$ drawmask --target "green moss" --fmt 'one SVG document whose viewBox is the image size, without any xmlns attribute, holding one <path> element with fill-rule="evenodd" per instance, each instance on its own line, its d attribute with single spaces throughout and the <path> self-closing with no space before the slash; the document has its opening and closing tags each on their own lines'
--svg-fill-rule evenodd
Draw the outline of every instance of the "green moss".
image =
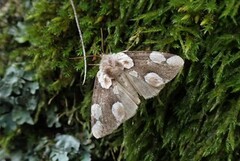
<svg viewBox="0 0 240 161">
<path fill-rule="evenodd" d="M 29 148 L 26 153 L 30 153 L 33 146 L 40 145 L 38 138 L 45 138 L 46 144 L 54 145 L 54 139 L 57 133 L 67 133 L 80 139 L 86 148 L 81 155 L 88 157 L 90 153 L 94 160 L 129 160 L 134 161 L 144 160 L 148 161 L 171 160 L 237 160 L 240 143 L 239 139 L 240 77 L 240 52 L 239 9 L 240 3 L 236 0 L 229 1 L 201 0 L 176 0 L 164 1 L 149 0 L 95 1 L 83 0 L 75 3 L 88 57 L 88 64 L 87 83 L 82 86 L 83 66 L 82 51 L 72 9 L 69 1 L 47 0 L 31 1 L 25 0 L 22 4 L 25 12 L 18 11 L 21 23 L 14 13 L 14 7 L 5 15 L 11 15 L 14 21 L 9 22 L 6 16 L 0 24 L 3 29 L 0 34 L 0 47 L 1 51 L 0 64 L 0 71 L 1 75 L 11 62 L 26 62 L 27 68 L 31 67 L 35 70 L 40 86 L 40 96 L 39 107 L 35 110 L 34 125 L 18 125 L 22 135 Z M 98 64 L 100 53 L 116 52 L 126 50 L 156 50 L 169 52 L 179 55 L 185 59 L 185 65 L 181 73 L 170 83 L 164 89 L 158 97 L 142 103 L 136 116 L 127 122 L 115 133 L 101 140 L 88 140 L 90 129 L 90 114 L 91 94 L 97 67 L 89 64 Z M 20 135 L 5 135 L 4 139 L 19 140 Z M 35 136 L 28 139 L 29 134 L 23 131 L 35 131 L 32 129 L 42 129 L 35 133 L 30 133 Z M 44 147 L 34 151 L 39 154 L 44 153 Z M 13 141 L 12 152 L 16 151 Z M 22 150 L 22 157 L 28 157 Z M 71 158 L 77 161 L 75 153 Z M 18 1 L 11 1 L 12 4 Z"/>
</svg>

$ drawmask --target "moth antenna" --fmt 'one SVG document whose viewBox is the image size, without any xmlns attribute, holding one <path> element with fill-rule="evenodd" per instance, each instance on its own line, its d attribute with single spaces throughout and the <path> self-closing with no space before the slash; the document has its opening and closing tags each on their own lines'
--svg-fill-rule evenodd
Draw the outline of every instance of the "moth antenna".
<svg viewBox="0 0 240 161">
<path fill-rule="evenodd" d="M 70 59 L 74 59 L 72 60 L 76 59 L 80 59 L 84 58 L 84 56 L 80 56 L 76 57 L 68 58 Z M 96 55 L 89 55 L 87 56 L 86 57 L 87 58 L 96 57 L 100 57 Z"/>
<path fill-rule="evenodd" d="M 86 55 L 85 48 L 83 40 L 82 34 L 79 23 L 78 19 L 77 14 L 74 3 L 73 4 L 73 0 L 70 0 L 71 5 L 73 10 L 75 19 L 79 34 L 80 40 L 80 44 L 81 42 L 83 52 L 84 64 L 84 76 L 82 85 L 84 85 L 84 84 L 86 80 L 87 66 Z"/>
<path fill-rule="evenodd" d="M 100 66 L 100 64 L 87 64 L 90 66 Z"/>
</svg>

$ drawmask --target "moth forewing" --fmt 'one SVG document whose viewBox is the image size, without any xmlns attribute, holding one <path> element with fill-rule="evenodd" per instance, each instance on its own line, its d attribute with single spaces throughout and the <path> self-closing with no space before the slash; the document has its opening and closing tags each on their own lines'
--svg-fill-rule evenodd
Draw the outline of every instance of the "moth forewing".
<svg viewBox="0 0 240 161">
<path fill-rule="evenodd" d="M 130 69 L 137 71 L 139 75 L 143 78 L 149 73 L 155 73 L 165 81 L 165 83 L 171 80 L 175 77 L 182 67 L 184 63 L 183 59 L 180 57 L 179 56 L 167 53 L 157 52 L 156 51 L 150 52 L 130 52 L 130 51 L 126 53 L 134 60 L 134 67 Z"/>
<path fill-rule="evenodd" d="M 95 87 L 93 93 L 93 103 L 91 108 L 92 122 L 92 133 L 97 138 L 103 137 L 111 133 L 122 123 L 135 115 L 137 109 L 140 102 L 139 95 L 146 99 L 156 96 L 160 92 L 164 85 L 175 77 L 182 67 L 184 63 L 183 59 L 176 55 L 153 51 L 151 52 L 139 51 L 125 52 L 121 52 L 116 54 L 104 55 L 100 63 L 100 70 L 96 79 Z"/>
<path fill-rule="evenodd" d="M 133 85 L 135 89 L 138 93 L 139 95 L 144 97 L 146 99 L 150 98 L 157 95 L 159 92 L 163 87 L 164 86 L 157 88 L 153 86 L 152 86 L 145 81 L 142 77 L 138 76 L 136 77 L 130 74 L 127 74 L 128 78 Z"/>
<path fill-rule="evenodd" d="M 116 77 L 114 78 L 118 84 L 122 86 L 123 90 L 125 90 L 125 93 L 128 94 L 129 97 L 137 104 L 141 103 L 140 102 L 140 100 L 138 94 L 133 85 L 130 81 L 125 73 L 124 72 L 122 73 Z"/>
<path fill-rule="evenodd" d="M 139 102 L 140 104 L 140 99 L 138 103 L 137 103 L 132 99 L 131 95 L 132 94 L 128 92 L 122 85 L 117 82 L 114 82 L 114 90 L 113 88 L 114 93 L 117 97 L 119 101 L 122 105 L 125 110 L 124 119 L 123 117 L 122 121 L 125 121 L 135 115 L 136 111 L 138 107 Z M 120 124 L 123 122 L 118 122 L 118 124 Z"/>
<path fill-rule="evenodd" d="M 105 136 L 111 133 L 118 127 L 117 122 L 114 115 L 112 113 L 112 106 L 114 103 L 118 101 L 118 100 L 117 96 L 113 93 L 113 87 L 111 87 L 108 89 L 102 88 L 99 82 L 98 83 L 98 79 L 96 79 L 95 82 L 93 93 L 91 111 L 91 116 L 92 132 L 95 138 L 100 138 Z"/>
</svg>

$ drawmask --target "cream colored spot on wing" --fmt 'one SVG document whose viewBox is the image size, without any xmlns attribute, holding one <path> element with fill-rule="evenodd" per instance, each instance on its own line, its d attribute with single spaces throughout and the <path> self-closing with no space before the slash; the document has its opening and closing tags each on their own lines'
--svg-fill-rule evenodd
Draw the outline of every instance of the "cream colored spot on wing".
<svg viewBox="0 0 240 161">
<path fill-rule="evenodd" d="M 135 77 L 138 77 L 138 73 L 134 70 L 133 70 L 129 72 L 129 74 Z"/>
<path fill-rule="evenodd" d="M 119 91 L 117 86 L 114 86 L 113 89 L 113 93 L 115 94 L 119 94 Z"/>
<path fill-rule="evenodd" d="M 149 84 L 154 87 L 159 87 L 161 85 L 165 84 L 163 80 L 160 76 L 155 73 L 151 72 L 152 73 L 149 73 L 144 76 L 145 81 Z"/>
<path fill-rule="evenodd" d="M 129 69 L 134 66 L 134 64 L 132 58 L 131 58 L 126 54 L 122 52 L 120 52 L 115 55 L 116 56 L 118 61 L 122 64 L 124 68 Z"/>
<path fill-rule="evenodd" d="M 125 117 L 125 110 L 123 104 L 119 102 L 117 102 L 113 104 L 112 107 L 112 112 L 114 116 L 119 124 L 122 123 Z"/>
<path fill-rule="evenodd" d="M 111 79 L 108 75 L 104 73 L 100 70 L 100 72 L 99 70 L 97 74 L 98 80 L 102 88 L 109 89 L 112 84 L 112 80 Z"/>
<path fill-rule="evenodd" d="M 180 56 L 174 55 L 176 56 L 173 56 L 167 59 L 167 64 L 174 66 L 183 66 L 184 62 L 184 61 Z"/>
<path fill-rule="evenodd" d="M 96 120 L 100 120 L 99 119 L 102 115 L 102 110 L 99 104 L 93 104 L 91 107 L 91 116 L 93 116 Z"/>
<path fill-rule="evenodd" d="M 154 51 L 152 51 L 149 56 L 150 60 L 151 60 L 155 63 L 160 64 L 165 61 L 166 61 L 166 59 L 164 55 L 160 52 Z"/>
<path fill-rule="evenodd" d="M 96 121 L 96 122 L 92 127 L 92 132 L 94 137 L 97 138 L 101 138 L 103 135 L 103 125 L 100 121 Z"/>
</svg>

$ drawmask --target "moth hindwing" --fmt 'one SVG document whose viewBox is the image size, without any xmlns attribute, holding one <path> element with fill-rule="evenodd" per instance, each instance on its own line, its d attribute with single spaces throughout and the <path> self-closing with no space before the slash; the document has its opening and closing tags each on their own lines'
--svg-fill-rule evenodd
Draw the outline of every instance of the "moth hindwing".
<svg viewBox="0 0 240 161">
<path fill-rule="evenodd" d="M 184 62 L 182 58 L 176 55 L 154 51 L 150 52 L 140 51 L 128 51 L 126 52 L 120 52 L 116 54 L 103 55 L 97 75 L 93 92 L 93 97 L 91 109 L 91 114 L 92 132 L 95 138 L 100 138 L 112 133 L 122 123 L 135 115 L 137 109 L 140 102 L 139 95 L 146 99 L 156 96 L 160 92 L 164 85 L 174 78 L 183 66 Z"/>
</svg>

